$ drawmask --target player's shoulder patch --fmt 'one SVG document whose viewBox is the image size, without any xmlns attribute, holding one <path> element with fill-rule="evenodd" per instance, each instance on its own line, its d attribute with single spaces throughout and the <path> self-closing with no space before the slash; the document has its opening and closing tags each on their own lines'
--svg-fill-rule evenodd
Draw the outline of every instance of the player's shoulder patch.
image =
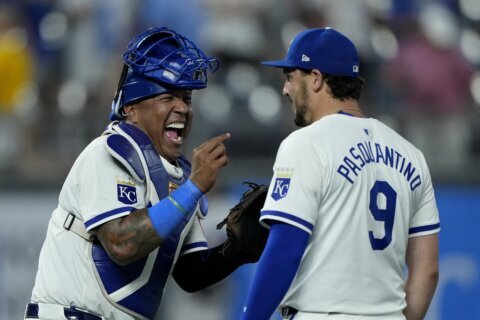
<svg viewBox="0 0 480 320">
<path fill-rule="evenodd" d="M 276 201 L 277 201 L 287 196 L 290 185 L 290 183 L 293 173 L 293 169 L 291 168 L 279 168 L 276 170 L 275 177 L 274 185 L 273 187 L 271 197 Z"/>
<path fill-rule="evenodd" d="M 117 178 L 117 200 L 125 204 L 133 204 L 137 203 L 137 198 L 136 187 L 135 182 L 130 179 L 126 180 L 127 179 L 124 180 Z"/>
</svg>

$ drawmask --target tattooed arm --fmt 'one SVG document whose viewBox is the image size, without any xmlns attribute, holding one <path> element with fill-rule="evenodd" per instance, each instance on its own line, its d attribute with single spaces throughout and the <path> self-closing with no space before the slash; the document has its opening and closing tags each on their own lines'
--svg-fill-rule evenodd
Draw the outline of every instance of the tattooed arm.
<svg viewBox="0 0 480 320">
<path fill-rule="evenodd" d="M 111 259 L 116 263 L 120 265 L 126 265 L 144 257 L 157 247 L 161 245 L 162 240 L 154 229 L 148 214 L 147 209 L 140 209 L 132 212 L 127 216 L 110 221 L 100 226 L 97 231 L 97 236 L 99 240 Z"/>
</svg>

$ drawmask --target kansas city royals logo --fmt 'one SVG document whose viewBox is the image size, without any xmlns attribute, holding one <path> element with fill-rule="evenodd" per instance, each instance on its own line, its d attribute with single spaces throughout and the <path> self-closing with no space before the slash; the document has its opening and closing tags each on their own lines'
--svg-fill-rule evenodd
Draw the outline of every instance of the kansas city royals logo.
<svg viewBox="0 0 480 320">
<path fill-rule="evenodd" d="M 291 178 L 293 170 L 291 169 L 278 169 L 277 171 L 276 180 L 275 180 L 271 197 L 276 201 L 283 198 L 287 195 L 290 185 Z"/>
<path fill-rule="evenodd" d="M 117 181 L 117 197 L 119 201 L 125 204 L 133 204 L 137 202 L 137 198 L 135 184 L 133 183 L 128 182 L 124 181 Z"/>
</svg>

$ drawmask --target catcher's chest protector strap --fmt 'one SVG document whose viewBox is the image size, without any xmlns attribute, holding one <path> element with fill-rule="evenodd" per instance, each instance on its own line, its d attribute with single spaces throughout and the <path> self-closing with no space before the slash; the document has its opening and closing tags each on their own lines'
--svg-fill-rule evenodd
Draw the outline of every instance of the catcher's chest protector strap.
<svg viewBox="0 0 480 320">
<path fill-rule="evenodd" d="M 146 257 L 126 266 L 119 266 L 111 260 L 105 250 L 98 241 L 94 241 L 92 247 L 92 255 L 97 273 L 97 279 L 108 300 L 116 307 L 132 315 L 137 319 L 153 319 L 160 304 L 166 282 L 171 271 L 181 238 L 185 236 L 185 231 L 177 239 L 169 238 L 163 242 L 161 248 L 154 250 Z M 125 166 L 125 167 L 137 181 L 145 181 L 147 188 L 147 199 L 153 204 L 167 196 L 168 192 L 169 180 L 178 185 L 183 184 L 187 179 L 190 169 L 188 161 L 177 161 L 185 174 L 179 179 L 173 179 L 167 172 L 159 155 L 147 135 L 139 129 L 129 124 L 116 122 L 111 124 L 105 133 L 110 135 L 107 139 L 106 148 L 112 156 Z M 152 183 L 154 188 L 149 188 Z"/>
<path fill-rule="evenodd" d="M 140 183 L 144 182 L 146 177 L 142 162 L 138 153 L 129 141 L 123 136 L 119 134 L 112 134 L 108 136 L 106 145 L 107 151 L 127 169 L 134 178 L 136 180 Z"/>
</svg>

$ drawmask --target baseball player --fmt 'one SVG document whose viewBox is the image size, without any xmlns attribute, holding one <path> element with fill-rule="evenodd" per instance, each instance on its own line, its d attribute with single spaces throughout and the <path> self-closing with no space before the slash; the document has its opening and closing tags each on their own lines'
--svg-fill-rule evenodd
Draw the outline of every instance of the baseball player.
<svg viewBox="0 0 480 320">
<path fill-rule="evenodd" d="M 439 218 L 428 168 L 422 153 L 398 134 L 378 120 L 364 116 L 358 102 L 363 83 L 359 75 L 359 62 L 355 46 L 348 38 L 333 29 L 306 29 L 294 38 L 284 60 L 263 62 L 267 66 L 282 68 L 286 78 L 283 93 L 291 101 L 295 115 L 295 123 L 302 128 L 291 134 L 281 143 L 273 169 L 273 175 L 260 220 L 270 231 L 266 246 L 255 273 L 242 314 L 241 319 L 269 319 L 278 305 L 284 319 L 380 319 L 385 320 L 422 319 L 426 313 L 438 280 L 438 233 L 440 229 Z M 404 265 L 408 267 L 408 277 L 404 279 Z"/>
<path fill-rule="evenodd" d="M 174 31 L 166 28 L 151 28 L 131 41 L 123 57 L 125 62 L 118 89 L 112 105 L 111 122 L 102 135 L 91 142 L 78 157 L 66 179 L 59 197 L 59 204 L 52 214 L 45 241 L 40 254 L 38 271 L 30 302 L 26 306 L 25 319 L 153 319 L 161 302 L 165 284 L 171 274 L 182 289 L 191 292 L 199 290 L 222 279 L 244 263 L 253 261 L 236 252 L 234 246 L 209 248 L 199 222 L 207 215 L 208 203 L 205 195 L 213 186 L 221 168 L 229 162 L 223 142 L 231 136 L 227 133 L 210 139 L 194 150 L 191 165 L 181 153 L 192 124 L 192 90 L 203 89 L 207 84 L 207 71 L 215 71 L 218 65 L 217 59 L 208 57 L 190 40 Z"/>
</svg>

